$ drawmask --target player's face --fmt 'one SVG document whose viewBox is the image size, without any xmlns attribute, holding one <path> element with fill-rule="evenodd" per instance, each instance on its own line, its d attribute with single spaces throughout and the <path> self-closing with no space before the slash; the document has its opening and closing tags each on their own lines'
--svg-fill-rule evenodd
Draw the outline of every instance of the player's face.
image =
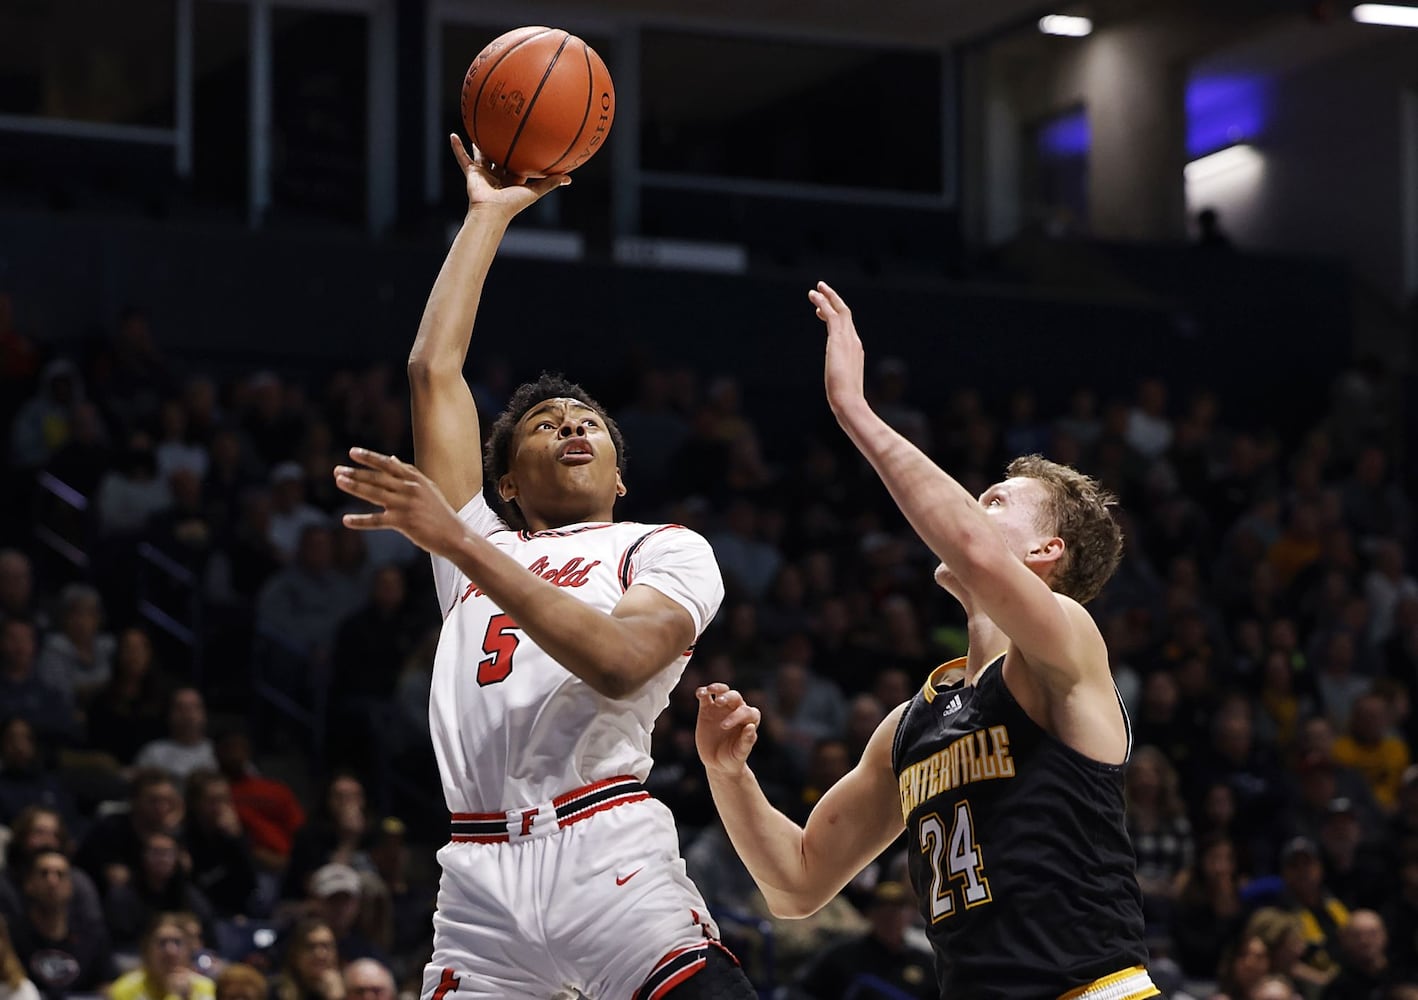
<svg viewBox="0 0 1418 1000">
<path fill-rule="evenodd" d="M 519 422 L 514 435 L 509 471 L 498 486 L 505 498 L 517 500 L 525 516 L 533 512 L 556 519 L 564 503 L 590 500 L 613 502 L 614 497 L 625 493 L 617 467 L 618 457 L 604 419 L 595 411 L 576 399 L 555 397 L 532 406 Z"/>
</svg>

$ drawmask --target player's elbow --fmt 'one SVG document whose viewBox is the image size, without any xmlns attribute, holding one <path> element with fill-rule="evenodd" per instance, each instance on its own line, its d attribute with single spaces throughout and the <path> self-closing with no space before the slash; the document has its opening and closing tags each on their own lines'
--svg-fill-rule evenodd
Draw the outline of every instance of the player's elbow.
<svg viewBox="0 0 1418 1000">
<path fill-rule="evenodd" d="M 451 376 L 461 377 L 461 366 L 438 361 L 416 347 L 411 353 L 406 365 L 406 372 L 410 385 L 415 388 L 425 387 L 436 383 Z"/>
<path fill-rule="evenodd" d="M 595 690 L 604 697 L 614 701 L 628 700 L 633 697 L 643 688 L 649 677 L 642 672 L 627 667 L 623 664 L 601 665 L 590 671 L 586 681 Z"/>
<path fill-rule="evenodd" d="M 775 892 L 770 894 L 765 892 L 765 901 L 771 914 L 780 919 L 804 919 L 810 917 L 820 910 L 827 903 L 829 899 L 819 899 L 806 893 L 791 893 Z"/>
</svg>

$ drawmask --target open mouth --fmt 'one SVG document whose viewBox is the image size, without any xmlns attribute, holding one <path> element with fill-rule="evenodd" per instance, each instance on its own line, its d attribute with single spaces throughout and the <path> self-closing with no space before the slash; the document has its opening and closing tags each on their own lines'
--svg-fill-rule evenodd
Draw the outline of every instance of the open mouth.
<svg viewBox="0 0 1418 1000">
<path fill-rule="evenodd" d="M 589 442 L 582 439 L 573 438 L 564 443 L 558 450 L 557 460 L 563 464 L 572 465 L 582 465 L 591 462 L 594 458 L 594 450 Z"/>
</svg>

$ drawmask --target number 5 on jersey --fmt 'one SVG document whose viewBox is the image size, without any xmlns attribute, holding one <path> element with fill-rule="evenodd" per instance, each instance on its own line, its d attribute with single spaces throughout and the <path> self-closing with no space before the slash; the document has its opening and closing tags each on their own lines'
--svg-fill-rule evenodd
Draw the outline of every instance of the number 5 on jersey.
<svg viewBox="0 0 1418 1000">
<path fill-rule="evenodd" d="M 933 923 L 951 915 L 955 910 L 954 890 L 947 882 L 956 879 L 962 879 L 962 891 L 966 909 L 989 902 L 992 898 L 988 880 L 983 877 L 983 860 L 979 846 L 975 841 L 971 813 L 967 802 L 961 801 L 956 806 L 953 823 L 948 838 L 940 814 L 932 813 L 922 817 L 918 824 L 920 848 L 929 858 L 933 874 L 930 893 L 930 910 Z"/>
<path fill-rule="evenodd" d="M 490 618 L 483 642 L 483 650 L 488 656 L 477 664 L 477 682 L 481 687 L 501 682 L 507 678 L 513 669 L 513 658 L 521 638 L 516 632 L 518 627 L 511 617 L 503 612 Z"/>
</svg>

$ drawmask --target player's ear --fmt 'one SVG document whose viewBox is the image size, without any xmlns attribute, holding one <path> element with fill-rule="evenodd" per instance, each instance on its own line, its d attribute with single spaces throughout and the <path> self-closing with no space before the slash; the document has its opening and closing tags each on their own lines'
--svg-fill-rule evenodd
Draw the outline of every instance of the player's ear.
<svg viewBox="0 0 1418 1000">
<path fill-rule="evenodd" d="M 623 497 L 627 494 L 628 490 L 623 481 L 620 470 L 616 469 L 616 493 L 617 497 Z"/>
<path fill-rule="evenodd" d="M 1056 536 L 1037 541 L 1025 558 L 1025 562 L 1037 570 L 1045 569 L 1051 563 L 1055 563 L 1063 557 L 1066 547 L 1064 541 L 1060 538 Z"/>
<path fill-rule="evenodd" d="M 502 476 L 498 481 L 497 491 L 500 498 L 505 502 L 513 502 L 517 496 L 517 489 L 514 478 L 510 472 Z"/>
</svg>

